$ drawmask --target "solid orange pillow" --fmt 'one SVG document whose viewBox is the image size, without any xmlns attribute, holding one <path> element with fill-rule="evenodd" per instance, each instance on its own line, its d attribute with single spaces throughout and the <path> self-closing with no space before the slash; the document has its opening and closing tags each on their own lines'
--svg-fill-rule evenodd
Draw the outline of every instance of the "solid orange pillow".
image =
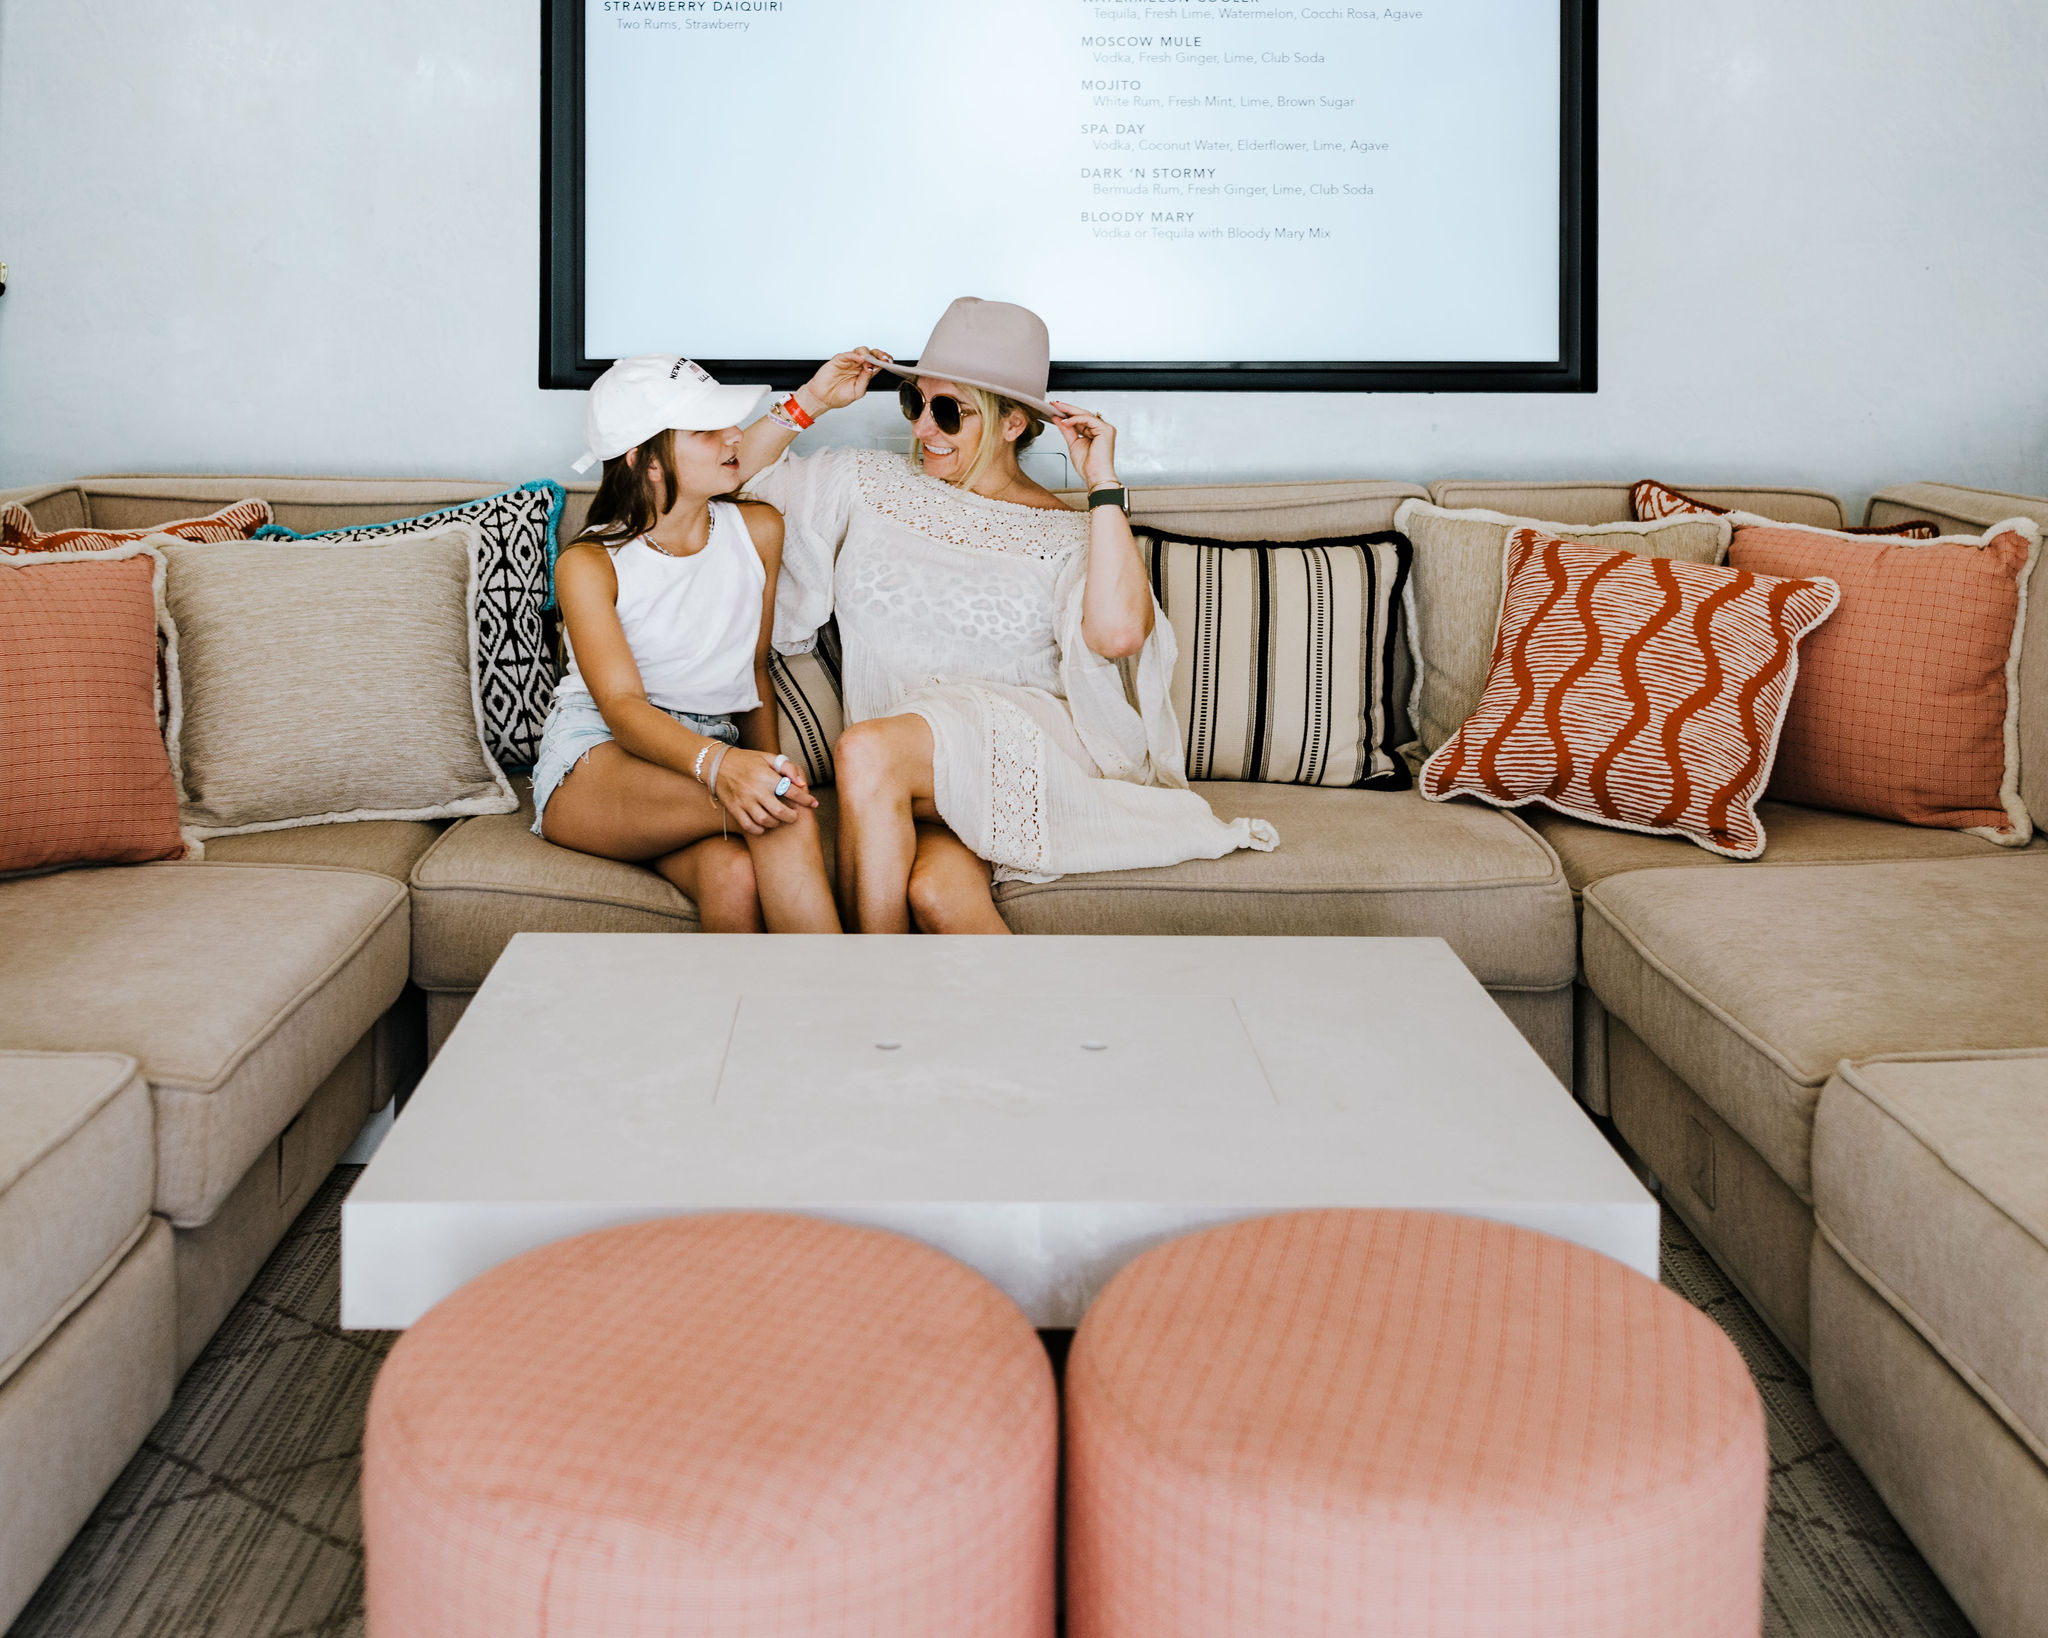
<svg viewBox="0 0 2048 1638">
<path fill-rule="evenodd" d="M 179 830 L 176 787 L 158 718 L 158 638 L 163 559 L 152 549 L 130 544 L 101 553 L 0 562 L 0 874 L 85 862 L 134 862 L 182 857 L 188 850 Z"/>
<path fill-rule="evenodd" d="M 1836 607 L 1837 588 L 1824 578 L 1769 578 L 1746 570 L 1655 558 L 1565 541 L 1526 526 L 1509 534 L 1505 556 L 1506 588 L 1490 671 L 1477 709 L 1422 768 L 1421 792 L 1433 801 L 1464 794 L 1510 809 L 1536 801 L 1592 823 L 1646 833 L 1684 836 L 1710 851 L 1741 860 L 1761 855 L 1766 840 L 1754 806 L 1766 783 L 1798 667 L 1798 643 Z"/>
<path fill-rule="evenodd" d="M 168 534 L 191 541 L 214 542 L 252 538 L 258 529 L 272 523 L 272 511 L 267 501 L 247 498 L 210 515 L 133 530 L 101 530 L 85 528 L 40 533 L 28 509 L 16 503 L 0 508 L 0 551 L 26 553 L 99 551 L 160 534 Z"/>
<path fill-rule="evenodd" d="M 1751 519 L 1733 535 L 1729 564 L 1772 575 L 1827 575 L 1842 587 L 1841 611 L 1802 650 L 1800 683 L 1787 717 L 1769 793 L 1773 799 L 1977 834 L 2003 846 L 2025 846 L 2034 827 L 2019 790 L 2020 673 L 2027 585 L 2039 552 L 2040 528 L 2027 518 L 1998 524 L 1981 537 L 1951 536 L 1924 542 L 1862 538 Z"/>
</svg>

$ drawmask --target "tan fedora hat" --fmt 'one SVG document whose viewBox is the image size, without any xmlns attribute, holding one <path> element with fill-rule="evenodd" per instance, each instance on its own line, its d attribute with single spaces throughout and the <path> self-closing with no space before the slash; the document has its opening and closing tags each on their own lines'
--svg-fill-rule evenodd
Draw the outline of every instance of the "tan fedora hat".
<svg viewBox="0 0 2048 1638">
<path fill-rule="evenodd" d="M 915 361 L 882 364 L 882 368 L 907 378 L 940 379 L 993 391 L 1056 419 L 1060 413 L 1046 399 L 1049 374 L 1049 332 L 1037 314 L 1017 304 L 963 297 L 952 302 L 935 327 L 921 356 Z"/>
</svg>

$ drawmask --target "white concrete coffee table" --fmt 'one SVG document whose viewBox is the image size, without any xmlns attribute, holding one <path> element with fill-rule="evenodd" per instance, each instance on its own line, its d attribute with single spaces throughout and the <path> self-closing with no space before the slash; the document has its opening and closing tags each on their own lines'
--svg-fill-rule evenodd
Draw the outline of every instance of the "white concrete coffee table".
<svg viewBox="0 0 2048 1638">
<path fill-rule="evenodd" d="M 723 1209 L 793 1210 L 901 1231 L 949 1252 L 994 1279 L 1040 1327 L 1073 1326 L 1112 1273 L 1145 1248 L 1192 1228 L 1251 1215 L 1316 1206 L 1417 1206 L 1511 1221 L 1596 1248 L 1655 1278 L 1659 1210 L 1564 1089 L 1439 939 L 764 937 L 522 934 L 508 947 L 343 1208 L 343 1325 L 402 1328 L 468 1280 L 518 1253 L 574 1234 L 657 1215 Z"/>
</svg>

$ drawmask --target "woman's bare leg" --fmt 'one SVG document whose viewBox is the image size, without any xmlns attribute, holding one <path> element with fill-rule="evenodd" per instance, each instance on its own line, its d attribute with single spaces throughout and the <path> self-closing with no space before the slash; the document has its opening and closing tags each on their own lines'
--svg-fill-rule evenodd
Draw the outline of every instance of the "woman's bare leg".
<svg viewBox="0 0 2048 1638">
<path fill-rule="evenodd" d="M 857 722 L 844 729 L 835 749 L 836 780 L 841 801 L 837 848 L 840 899 L 848 921 L 861 932 L 895 933 L 910 932 L 909 882 L 917 851 L 916 818 L 937 816 L 932 807 L 934 741 L 928 724 L 918 715 L 904 715 Z"/>
<path fill-rule="evenodd" d="M 758 931 L 764 922 L 756 882 L 767 875 L 768 926 L 775 931 L 837 931 L 816 823 L 808 813 L 757 859 L 753 844 L 777 837 L 749 838 L 732 825 L 702 787 L 685 775 L 631 755 L 613 741 L 596 745 L 558 785 L 545 810 L 542 833 L 552 843 L 599 856 L 650 865 L 698 903 L 705 931 Z"/>
<path fill-rule="evenodd" d="M 915 923 L 920 932 L 936 934 L 1008 934 L 1010 930 L 992 901 L 991 868 L 942 824 L 920 822 L 916 827 L 916 851 L 908 885 L 908 899 Z"/>
</svg>

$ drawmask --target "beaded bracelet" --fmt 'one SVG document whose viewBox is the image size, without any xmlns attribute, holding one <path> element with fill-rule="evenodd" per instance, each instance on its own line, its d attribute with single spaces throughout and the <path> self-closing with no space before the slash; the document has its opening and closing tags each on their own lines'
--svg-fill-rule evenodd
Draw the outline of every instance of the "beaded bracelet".
<svg viewBox="0 0 2048 1638">
<path fill-rule="evenodd" d="M 701 786 L 705 784 L 703 769 L 705 759 L 718 742 L 707 740 L 697 754 L 693 764 L 693 776 Z"/>
</svg>

